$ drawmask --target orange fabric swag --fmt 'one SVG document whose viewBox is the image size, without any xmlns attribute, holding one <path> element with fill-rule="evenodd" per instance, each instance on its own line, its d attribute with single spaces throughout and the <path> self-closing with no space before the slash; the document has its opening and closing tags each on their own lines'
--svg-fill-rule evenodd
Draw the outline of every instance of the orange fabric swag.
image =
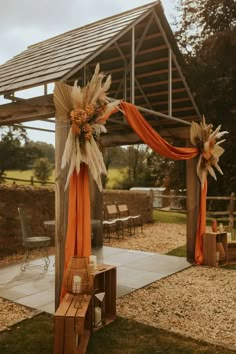
<svg viewBox="0 0 236 354">
<path fill-rule="evenodd" d="M 161 155 L 171 159 L 178 160 L 185 160 L 193 158 L 199 154 L 199 150 L 196 148 L 181 148 L 173 146 L 160 136 L 149 124 L 143 117 L 136 107 L 129 103 L 122 101 L 120 105 L 124 113 L 126 119 L 129 124 L 144 143 L 145 143 L 156 152 Z"/>
</svg>

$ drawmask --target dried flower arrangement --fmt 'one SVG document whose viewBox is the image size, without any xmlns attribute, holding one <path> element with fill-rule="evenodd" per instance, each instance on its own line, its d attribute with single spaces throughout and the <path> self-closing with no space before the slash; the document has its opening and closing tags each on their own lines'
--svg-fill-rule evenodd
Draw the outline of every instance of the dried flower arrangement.
<svg viewBox="0 0 236 354">
<path fill-rule="evenodd" d="M 224 149 L 219 145 L 225 141 L 225 139 L 219 140 L 224 135 L 228 133 L 227 131 L 220 132 L 221 126 L 220 124 L 214 131 L 212 124 L 206 124 L 205 118 L 203 115 L 203 121 L 199 124 L 193 121 L 190 130 L 190 139 L 193 145 L 197 146 L 199 148 L 200 154 L 197 166 L 197 174 L 201 182 L 203 188 L 208 172 L 216 180 L 216 176 L 215 172 L 213 168 L 214 167 L 222 174 L 223 174 L 222 170 L 218 164 L 220 156 L 224 153 Z"/>
<path fill-rule="evenodd" d="M 100 134 L 106 132 L 105 124 L 107 119 L 116 109 L 120 102 L 116 101 L 110 102 L 106 94 L 111 84 L 111 76 L 109 75 L 103 84 L 105 76 L 100 70 L 99 64 L 97 64 L 94 74 L 90 82 L 86 86 L 82 88 L 75 83 L 73 87 L 59 82 L 55 83 L 54 98 L 54 102 L 57 113 L 57 118 L 65 120 L 70 122 L 70 128 L 63 155 L 61 167 L 63 168 L 68 164 L 70 164 L 67 178 L 66 187 L 67 188 L 71 176 L 75 168 L 78 175 L 82 161 L 89 166 L 92 176 L 97 183 L 100 190 L 102 189 L 101 174 L 107 174 L 106 168 L 103 161 L 103 157 L 97 143 L 99 138 Z"/>
</svg>

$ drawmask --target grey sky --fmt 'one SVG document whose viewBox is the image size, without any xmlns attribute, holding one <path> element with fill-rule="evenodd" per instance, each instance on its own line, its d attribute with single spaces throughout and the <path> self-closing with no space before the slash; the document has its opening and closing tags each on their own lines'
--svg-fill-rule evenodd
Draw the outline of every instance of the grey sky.
<svg viewBox="0 0 236 354">
<path fill-rule="evenodd" d="M 10 59 L 15 55 L 26 49 L 30 45 L 81 26 L 118 13 L 153 2 L 146 0 L 39 0 L 0 0 L 0 64 Z M 177 2 L 176 0 L 161 0 L 168 20 L 170 21 L 170 15 L 174 13 L 174 9 Z M 36 140 L 38 133 L 27 131 L 30 138 Z M 54 139 L 51 133 L 50 140 Z"/>
</svg>

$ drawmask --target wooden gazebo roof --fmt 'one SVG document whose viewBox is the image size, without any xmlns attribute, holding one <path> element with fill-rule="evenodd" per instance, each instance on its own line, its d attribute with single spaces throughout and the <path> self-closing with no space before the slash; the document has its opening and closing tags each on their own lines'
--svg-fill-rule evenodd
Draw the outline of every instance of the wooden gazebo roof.
<svg viewBox="0 0 236 354">
<path fill-rule="evenodd" d="M 12 103 L 0 106 L 0 125 L 12 124 L 32 120 L 52 118 L 55 113 L 52 96 L 47 94 L 46 88 L 48 83 L 59 81 L 71 83 L 77 80 L 80 85 L 84 85 L 93 73 L 96 63 L 100 63 L 101 71 L 112 75 L 112 85 L 109 93 L 110 97 L 127 100 L 147 110 L 144 114 L 149 123 L 165 137 L 188 138 L 188 121 L 199 120 L 200 116 L 199 112 L 181 69 L 182 59 L 172 32 L 165 17 L 162 6 L 158 0 L 147 5 L 104 19 L 57 36 L 30 46 L 26 50 L 0 66 L 0 94 L 7 98 L 12 100 Z M 128 144 L 140 141 L 123 120 L 121 115 L 107 122 L 108 134 L 103 138 L 106 145 Z M 25 100 L 17 99 L 17 91 L 41 85 L 45 85 L 45 96 Z M 174 117 L 179 119 L 166 119 L 166 117 Z"/>
</svg>

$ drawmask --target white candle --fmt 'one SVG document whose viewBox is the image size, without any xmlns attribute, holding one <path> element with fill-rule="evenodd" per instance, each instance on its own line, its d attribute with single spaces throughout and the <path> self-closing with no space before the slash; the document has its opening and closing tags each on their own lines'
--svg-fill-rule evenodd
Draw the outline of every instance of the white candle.
<svg viewBox="0 0 236 354">
<path fill-rule="evenodd" d="M 73 275 L 72 288 L 72 292 L 75 293 L 80 293 L 81 289 L 81 277 L 77 275 L 75 275 L 74 277 Z"/>
<path fill-rule="evenodd" d="M 94 325 L 97 326 L 101 325 L 102 324 L 101 319 L 102 321 L 102 312 L 101 308 L 97 306 L 96 308 L 95 306 L 94 315 Z"/>
<path fill-rule="evenodd" d="M 97 257 L 94 255 L 90 255 L 89 258 L 89 262 L 91 271 L 95 271 L 97 268 Z"/>
</svg>

